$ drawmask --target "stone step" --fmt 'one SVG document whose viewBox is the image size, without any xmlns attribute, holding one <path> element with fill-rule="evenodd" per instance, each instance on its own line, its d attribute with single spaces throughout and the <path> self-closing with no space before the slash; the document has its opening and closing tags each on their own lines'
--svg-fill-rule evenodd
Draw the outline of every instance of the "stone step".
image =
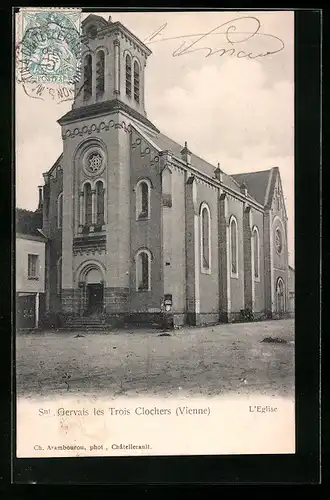
<svg viewBox="0 0 330 500">
<path fill-rule="evenodd" d="M 96 324 L 105 323 L 105 319 L 101 318 L 90 319 L 82 318 L 71 318 L 66 320 L 67 323 L 77 323 L 92 324 Z"/>
<path fill-rule="evenodd" d="M 111 326 L 106 326 L 90 327 L 70 326 L 66 326 L 58 329 L 60 331 L 82 332 L 92 332 L 111 331 Z"/>
<path fill-rule="evenodd" d="M 87 328 L 91 328 L 106 327 L 110 325 L 106 324 L 92 324 L 94 325 L 88 324 L 68 324 L 63 326 L 65 326 L 72 327 Z"/>
<path fill-rule="evenodd" d="M 98 321 L 93 321 L 75 320 L 69 320 L 71 321 L 66 321 L 67 324 L 106 324 L 106 321 L 102 320 Z"/>
<path fill-rule="evenodd" d="M 99 316 L 79 316 L 75 317 L 68 317 L 62 325 L 60 330 L 77 331 L 102 331 L 111 330 L 112 326 L 112 322 L 106 321 L 105 317 Z"/>
</svg>

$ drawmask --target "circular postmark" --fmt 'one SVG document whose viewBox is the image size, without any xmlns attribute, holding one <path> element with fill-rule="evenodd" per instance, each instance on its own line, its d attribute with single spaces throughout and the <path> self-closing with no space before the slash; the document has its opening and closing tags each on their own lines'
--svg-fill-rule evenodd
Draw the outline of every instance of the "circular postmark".
<svg viewBox="0 0 330 500">
<path fill-rule="evenodd" d="M 24 12 L 22 20 L 23 27 L 21 40 L 17 46 L 17 81 L 23 84 L 25 92 L 36 97 L 43 98 L 47 95 L 60 101 L 67 100 L 74 97 L 74 86 L 81 78 L 81 46 L 80 23 L 80 12 L 64 12 L 51 10 L 38 12 Z"/>
</svg>

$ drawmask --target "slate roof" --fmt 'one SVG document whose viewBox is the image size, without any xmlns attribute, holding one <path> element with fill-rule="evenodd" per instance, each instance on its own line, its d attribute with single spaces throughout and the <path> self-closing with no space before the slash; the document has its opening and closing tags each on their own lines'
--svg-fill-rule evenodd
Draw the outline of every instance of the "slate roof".
<svg viewBox="0 0 330 500">
<path fill-rule="evenodd" d="M 165 135 L 159 132 L 156 136 L 147 134 L 154 143 L 163 150 L 171 150 L 176 157 L 181 158 L 181 151 L 184 146 L 176 142 Z M 198 156 L 192 153 L 191 156 L 191 161 L 192 165 L 203 173 L 213 178 L 214 178 L 215 167 L 214 166 Z M 227 174 L 222 171 L 223 175 L 223 181 L 225 185 L 233 189 L 238 192 L 240 192 L 240 187 L 238 183 Z"/>
<path fill-rule="evenodd" d="M 16 233 L 20 233 L 25 235 L 42 237 L 42 234 L 37 230 L 42 228 L 42 213 L 38 211 L 33 212 L 33 211 L 17 208 L 16 211 Z"/>
<path fill-rule="evenodd" d="M 244 183 L 248 191 L 253 198 L 257 201 L 264 206 L 267 203 L 266 196 L 271 170 L 266 170 L 262 171 L 237 174 L 233 174 L 232 178 L 236 180 L 240 185 Z"/>
<path fill-rule="evenodd" d="M 100 23 L 104 26 L 107 26 L 108 24 L 108 23 L 104 17 L 93 14 L 91 14 L 84 19 L 83 19 L 81 24 L 84 26 L 85 25 L 91 21 L 96 21 L 94 22 Z"/>
</svg>

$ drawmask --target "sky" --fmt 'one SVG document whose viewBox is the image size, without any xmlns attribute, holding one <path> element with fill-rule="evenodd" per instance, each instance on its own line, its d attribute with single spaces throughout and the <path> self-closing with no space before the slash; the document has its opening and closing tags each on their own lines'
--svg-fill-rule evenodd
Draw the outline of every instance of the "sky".
<svg viewBox="0 0 330 500">
<path fill-rule="evenodd" d="M 94 12 L 108 19 L 110 15 L 113 21 L 120 21 L 153 51 L 147 60 L 145 97 L 147 116 L 163 133 L 180 143 L 187 141 L 190 151 L 215 165 L 219 162 L 222 169 L 229 174 L 266 170 L 275 166 L 279 166 L 288 216 L 289 264 L 294 265 L 294 18 L 293 12 L 247 12 L 231 12 L 211 11 L 202 12 Z M 71 109 L 72 102 L 59 103 L 34 99 L 25 94 L 21 84 L 16 83 L 16 206 L 32 210 L 36 209 L 38 201 L 38 186 L 43 184 L 42 173 L 50 168 L 62 151 L 61 131 L 57 120 Z M 222 54 L 221 49 L 232 49 L 236 51 L 234 55 L 229 53 Z M 263 57 L 251 58 L 266 51 L 271 53 Z M 162 31 L 152 39 L 151 35 L 162 27 Z M 184 35 L 193 35 L 186 38 L 167 39 Z M 231 44 L 223 33 L 229 28 L 228 37 Z M 208 33 L 208 37 L 198 40 L 202 35 Z M 251 57 L 239 57 L 249 53 Z M 180 54 L 180 48 L 187 51 Z"/>
</svg>

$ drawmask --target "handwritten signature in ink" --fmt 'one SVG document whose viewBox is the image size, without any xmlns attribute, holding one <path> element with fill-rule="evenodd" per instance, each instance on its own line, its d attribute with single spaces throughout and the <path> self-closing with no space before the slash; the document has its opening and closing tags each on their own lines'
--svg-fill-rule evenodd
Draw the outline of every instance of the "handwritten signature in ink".
<svg viewBox="0 0 330 500">
<path fill-rule="evenodd" d="M 285 46 L 284 42 L 276 36 L 269 34 L 260 32 L 261 24 L 258 18 L 250 16 L 244 16 L 235 18 L 216 27 L 205 33 L 181 35 L 172 37 L 163 37 L 168 24 L 167 22 L 148 36 L 143 42 L 149 45 L 155 43 L 163 42 L 172 40 L 187 39 L 191 40 L 184 40 L 179 47 L 175 49 L 172 55 L 176 57 L 191 53 L 198 51 L 206 51 L 205 57 L 209 57 L 217 54 L 220 56 L 227 55 L 234 56 L 238 58 L 257 59 L 275 54 L 283 50 Z M 235 48 L 233 45 L 238 45 L 252 40 L 254 38 L 256 41 L 258 36 L 261 44 L 270 43 L 274 45 L 273 49 L 262 52 L 253 52 L 245 47 L 245 50 Z M 209 40 L 212 35 L 218 35 L 224 37 L 225 47 L 219 48 L 213 48 L 206 46 L 201 46 L 201 42 L 205 42 Z M 239 31 L 239 24 L 243 21 L 252 23 L 251 31 Z"/>
</svg>

